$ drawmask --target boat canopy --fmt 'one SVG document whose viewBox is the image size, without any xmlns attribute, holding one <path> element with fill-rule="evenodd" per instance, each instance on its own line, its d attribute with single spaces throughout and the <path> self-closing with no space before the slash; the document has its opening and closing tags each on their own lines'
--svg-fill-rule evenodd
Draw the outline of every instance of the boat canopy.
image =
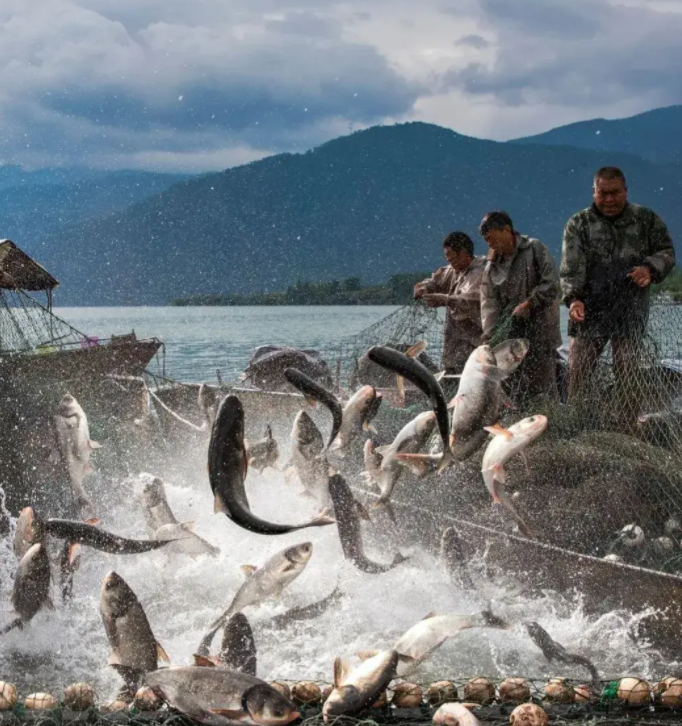
<svg viewBox="0 0 682 726">
<path fill-rule="evenodd" d="M 0 240 L 0 289 L 20 289 L 31 292 L 44 291 L 51 291 L 59 285 L 58 281 L 43 267 L 36 262 L 20 249 L 9 239 Z"/>
</svg>

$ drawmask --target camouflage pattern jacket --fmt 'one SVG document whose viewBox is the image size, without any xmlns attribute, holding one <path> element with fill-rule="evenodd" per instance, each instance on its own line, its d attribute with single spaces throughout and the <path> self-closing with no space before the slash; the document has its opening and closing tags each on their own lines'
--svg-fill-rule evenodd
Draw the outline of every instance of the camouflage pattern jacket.
<svg viewBox="0 0 682 726">
<path fill-rule="evenodd" d="M 548 249 L 538 240 L 516 233 L 516 249 L 508 260 L 502 260 L 495 254 L 489 254 L 481 285 L 481 307 L 484 342 L 489 340 L 498 324 L 518 305 L 526 301 L 530 301 L 530 314 L 528 318 L 513 318 L 513 327 L 508 337 L 527 337 L 534 348 L 547 350 L 559 348 L 562 343 L 559 318 L 559 284 L 556 266 Z"/>
<path fill-rule="evenodd" d="M 568 307 L 575 299 L 585 303 L 585 322 L 580 324 L 569 321 L 569 335 L 585 337 L 638 336 L 643 333 L 648 320 L 650 288 L 640 288 L 627 276 L 635 266 L 645 265 L 650 269 L 653 283 L 661 282 L 676 264 L 673 244 L 665 224 L 652 210 L 629 202 L 620 216 L 612 220 L 603 216 L 594 205 L 572 216 L 565 227 L 560 274 L 563 301 Z"/>
<path fill-rule="evenodd" d="M 449 265 L 440 268 L 429 278 L 417 285 L 426 293 L 443 293 L 448 295 L 448 300 L 444 333 L 442 363 L 445 368 L 456 365 L 460 362 L 460 347 L 468 354 L 470 348 L 480 346 L 481 332 L 480 287 L 485 261 L 483 257 L 475 257 L 468 268 L 462 272 L 457 271 Z"/>
</svg>

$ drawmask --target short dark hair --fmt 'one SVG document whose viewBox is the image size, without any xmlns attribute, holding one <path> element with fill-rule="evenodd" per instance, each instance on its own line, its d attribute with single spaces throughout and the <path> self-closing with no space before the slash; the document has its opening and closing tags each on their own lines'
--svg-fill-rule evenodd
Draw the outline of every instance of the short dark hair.
<svg viewBox="0 0 682 726">
<path fill-rule="evenodd" d="M 625 175 L 620 168 L 612 166 L 605 166 L 596 171 L 593 178 L 593 183 L 596 184 L 597 180 L 601 179 L 608 180 L 620 179 L 623 183 L 623 187 L 627 188 L 627 183 Z"/>
<path fill-rule="evenodd" d="M 456 231 L 448 234 L 443 241 L 443 246 L 446 247 L 455 252 L 463 251 L 473 258 L 474 252 L 474 243 L 466 232 Z"/>
<path fill-rule="evenodd" d="M 508 213 L 502 210 L 494 210 L 494 211 L 487 213 L 483 218 L 479 226 L 479 233 L 484 239 L 490 231 L 497 230 L 501 230 L 508 226 L 514 233 L 514 226 L 511 218 Z"/>
</svg>

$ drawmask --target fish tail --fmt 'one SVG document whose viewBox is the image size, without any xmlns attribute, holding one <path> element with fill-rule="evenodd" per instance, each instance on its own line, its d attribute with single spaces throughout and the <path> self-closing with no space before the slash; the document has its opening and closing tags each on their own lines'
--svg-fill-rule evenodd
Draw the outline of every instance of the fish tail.
<svg viewBox="0 0 682 726">
<path fill-rule="evenodd" d="M 0 629 L 0 636 L 4 635 L 14 629 L 23 629 L 23 620 L 19 617 L 16 618 L 7 625 Z"/>
<path fill-rule="evenodd" d="M 454 463 L 456 459 L 450 447 L 448 445 L 444 450 L 439 464 L 437 470 L 438 475 L 443 472 L 443 471 Z"/>
<path fill-rule="evenodd" d="M 219 628 L 222 623 L 222 617 L 218 626 L 208 632 L 204 637 L 199 645 L 197 649 L 197 655 L 201 656 L 206 657 L 210 655 L 210 650 L 212 642 Z"/>
<path fill-rule="evenodd" d="M 327 514 L 327 510 L 323 510 L 318 516 L 312 520 L 308 526 L 323 526 L 335 524 L 337 520 Z"/>
</svg>

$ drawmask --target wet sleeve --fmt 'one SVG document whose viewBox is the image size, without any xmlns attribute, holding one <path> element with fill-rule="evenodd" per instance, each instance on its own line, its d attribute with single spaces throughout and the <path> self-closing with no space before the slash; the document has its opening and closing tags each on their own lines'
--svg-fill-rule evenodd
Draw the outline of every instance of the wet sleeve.
<svg viewBox="0 0 682 726">
<path fill-rule="evenodd" d="M 482 342 L 487 341 L 492 336 L 498 319 L 500 314 L 500 305 L 495 293 L 495 289 L 491 282 L 489 274 L 484 271 L 481 281 L 480 290 L 480 309 L 482 329 L 483 331 Z"/>
<path fill-rule="evenodd" d="M 567 307 L 575 300 L 583 300 L 586 292 L 586 257 L 579 223 L 577 217 L 572 217 L 566 225 L 563 237 L 561 265 L 559 274 L 562 301 Z"/>
<path fill-rule="evenodd" d="M 560 292 L 558 276 L 556 266 L 551 254 L 545 245 L 539 242 L 534 242 L 539 281 L 528 297 L 532 309 L 539 309 L 548 307 L 552 305 Z"/>
<path fill-rule="evenodd" d="M 655 284 L 663 281 L 673 268 L 675 264 L 675 252 L 672 240 L 666 225 L 660 217 L 652 212 L 653 219 L 651 224 L 649 238 L 649 246 L 650 254 L 644 259 L 644 264 L 648 266 L 652 273 L 652 280 Z"/>
<path fill-rule="evenodd" d="M 442 267 L 433 273 L 431 277 L 417 284 L 426 294 L 434 293 L 448 293 L 449 291 L 445 283 L 445 276 Z"/>
</svg>

